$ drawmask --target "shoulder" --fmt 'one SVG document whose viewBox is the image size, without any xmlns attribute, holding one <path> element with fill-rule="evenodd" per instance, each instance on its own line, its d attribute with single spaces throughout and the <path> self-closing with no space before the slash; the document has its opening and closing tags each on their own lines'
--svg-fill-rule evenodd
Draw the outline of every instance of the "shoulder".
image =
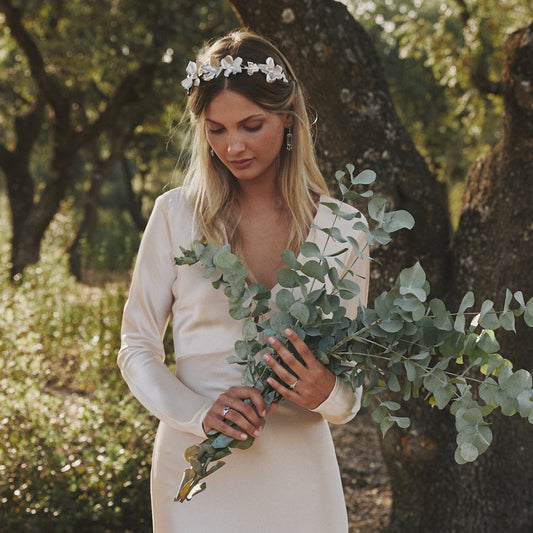
<svg viewBox="0 0 533 533">
<path fill-rule="evenodd" d="M 165 192 L 155 199 L 153 211 L 154 213 L 161 212 L 167 217 L 173 219 L 177 218 L 184 219 L 191 219 L 193 215 L 191 204 L 184 188 L 182 187 L 178 187 Z"/>
<path fill-rule="evenodd" d="M 156 198 L 155 203 L 160 208 L 171 208 L 180 207 L 184 208 L 188 207 L 189 203 L 184 187 L 176 187 L 165 192 Z"/>
</svg>

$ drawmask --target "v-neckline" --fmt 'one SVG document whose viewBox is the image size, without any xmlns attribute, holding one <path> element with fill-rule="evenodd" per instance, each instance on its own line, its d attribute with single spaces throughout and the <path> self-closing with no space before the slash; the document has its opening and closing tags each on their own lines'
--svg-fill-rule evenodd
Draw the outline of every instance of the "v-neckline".
<svg viewBox="0 0 533 533">
<path fill-rule="evenodd" d="M 327 195 L 320 195 L 315 214 L 310 227 L 307 235 L 304 242 L 312 241 L 314 237 L 317 229 L 313 226 L 316 226 L 319 219 L 319 216 L 324 208 L 322 204 L 323 201 L 327 201 Z M 271 293 L 271 298 L 276 293 L 282 288 L 278 281 L 270 288 L 266 287 L 262 285 L 265 289 Z M 300 250 L 297 256 L 297 261 L 301 262 L 304 258 Z M 252 272 L 247 265 L 245 265 L 251 275 L 255 278 Z M 246 280 L 248 285 L 255 282 Z M 276 272 L 285 267 L 280 267 Z"/>
</svg>

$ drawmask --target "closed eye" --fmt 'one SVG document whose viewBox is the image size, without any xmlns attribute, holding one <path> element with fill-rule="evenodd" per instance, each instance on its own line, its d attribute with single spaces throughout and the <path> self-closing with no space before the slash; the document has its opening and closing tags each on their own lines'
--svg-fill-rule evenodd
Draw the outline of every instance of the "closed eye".
<svg viewBox="0 0 533 533">
<path fill-rule="evenodd" d="M 255 126 L 245 126 L 244 129 L 249 132 L 254 132 L 258 131 L 262 128 L 263 124 L 264 123 L 261 123 Z"/>
</svg>

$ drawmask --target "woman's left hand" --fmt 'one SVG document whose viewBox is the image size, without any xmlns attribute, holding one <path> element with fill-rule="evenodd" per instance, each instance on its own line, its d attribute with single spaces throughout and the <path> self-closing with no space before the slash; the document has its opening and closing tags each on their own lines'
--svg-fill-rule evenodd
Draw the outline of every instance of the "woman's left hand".
<svg viewBox="0 0 533 533">
<path fill-rule="evenodd" d="M 264 354 L 264 360 L 274 372 L 279 379 L 289 386 L 285 386 L 273 377 L 268 378 L 268 383 L 285 398 L 303 407 L 311 410 L 316 408 L 327 399 L 334 387 L 336 379 L 333 373 L 317 360 L 303 340 L 291 329 L 286 329 L 285 334 L 303 360 L 303 364 L 276 338 L 272 336 L 269 340 L 270 344 L 288 367 L 290 371 L 285 368 L 269 354 Z"/>
</svg>

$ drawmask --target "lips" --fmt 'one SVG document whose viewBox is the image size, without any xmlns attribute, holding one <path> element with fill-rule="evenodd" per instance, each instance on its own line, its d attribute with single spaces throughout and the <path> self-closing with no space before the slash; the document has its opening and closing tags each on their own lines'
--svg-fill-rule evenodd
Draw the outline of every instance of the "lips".
<svg viewBox="0 0 533 533">
<path fill-rule="evenodd" d="M 249 159 L 245 159 L 233 160 L 229 161 L 230 165 L 235 168 L 240 170 L 243 169 L 247 168 L 252 164 L 253 160 L 252 158 L 247 158 Z"/>
</svg>

